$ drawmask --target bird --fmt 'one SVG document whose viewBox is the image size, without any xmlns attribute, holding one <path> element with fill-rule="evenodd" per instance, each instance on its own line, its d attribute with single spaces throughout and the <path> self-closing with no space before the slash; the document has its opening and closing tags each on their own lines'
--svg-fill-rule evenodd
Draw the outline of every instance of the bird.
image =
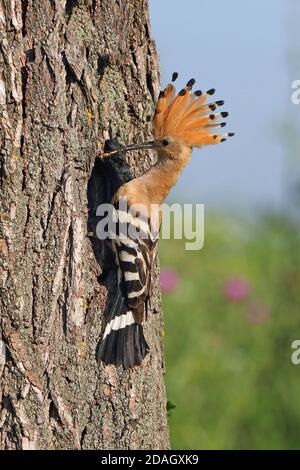
<svg viewBox="0 0 300 470">
<path fill-rule="evenodd" d="M 154 165 L 142 175 L 124 183 L 117 190 L 112 199 L 114 228 L 111 234 L 111 243 L 117 269 L 118 286 L 115 298 L 109 313 L 101 342 L 97 354 L 97 361 L 106 364 L 111 364 L 128 369 L 140 366 L 149 351 L 149 347 L 143 332 L 143 323 L 146 319 L 149 301 L 152 294 L 154 269 L 157 253 L 157 248 L 162 215 L 160 209 L 172 187 L 176 184 L 179 176 L 190 159 L 193 147 L 201 147 L 211 144 L 219 144 L 234 136 L 233 132 L 228 133 L 216 132 L 227 124 L 222 119 L 228 117 L 228 112 L 219 112 L 219 108 L 225 104 L 223 100 L 209 102 L 215 93 L 215 89 L 211 88 L 204 93 L 200 90 L 192 91 L 196 80 L 191 78 L 177 94 L 174 83 L 178 77 L 178 73 L 174 71 L 171 82 L 160 92 L 156 105 L 153 120 L 153 140 L 143 142 L 139 144 L 121 145 L 116 149 L 100 154 L 101 158 L 105 159 L 131 151 L 150 149 L 157 149 L 157 159 Z"/>
</svg>

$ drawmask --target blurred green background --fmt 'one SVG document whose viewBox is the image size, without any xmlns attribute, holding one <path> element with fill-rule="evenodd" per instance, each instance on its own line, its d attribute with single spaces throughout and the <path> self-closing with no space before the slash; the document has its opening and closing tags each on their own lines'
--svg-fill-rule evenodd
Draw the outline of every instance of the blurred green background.
<svg viewBox="0 0 300 470">
<path fill-rule="evenodd" d="M 161 240 L 160 253 L 165 321 L 165 334 L 167 366 L 167 394 L 170 407 L 177 406 L 169 412 L 172 449 L 300 449 L 299 437 L 300 423 L 300 368 L 291 363 L 291 342 L 300 337 L 300 252 L 299 226 L 281 215 L 273 215 L 266 213 L 255 225 L 219 216 L 206 217 L 205 246 L 202 251 L 186 251 L 182 240 Z"/>
<path fill-rule="evenodd" d="M 216 88 L 218 98 L 227 101 L 224 110 L 229 111 L 228 131 L 236 131 L 235 137 L 224 144 L 194 151 L 190 162 L 170 196 L 169 202 L 205 203 L 205 245 L 201 251 L 186 251 L 184 240 L 160 240 L 161 279 L 165 318 L 165 338 L 167 369 L 167 390 L 172 449 L 300 449 L 300 367 L 291 363 L 292 342 L 300 338 L 300 106 L 292 103 L 292 82 L 300 79 L 300 0 L 272 0 L 244 2 L 217 0 L 212 9 L 211 0 L 190 0 L 184 9 L 180 0 L 150 0 L 152 30 L 161 58 L 163 87 L 175 69 L 179 72 L 178 83 L 195 76 L 198 89 Z"/>
</svg>

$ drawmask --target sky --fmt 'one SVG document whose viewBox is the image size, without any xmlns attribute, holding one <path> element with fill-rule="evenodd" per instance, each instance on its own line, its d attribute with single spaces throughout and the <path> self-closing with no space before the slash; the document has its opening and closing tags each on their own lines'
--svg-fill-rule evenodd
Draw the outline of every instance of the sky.
<svg viewBox="0 0 300 470">
<path fill-rule="evenodd" d="M 287 62 L 289 2 L 285 0 L 252 0 L 248 2 L 233 0 L 190 0 L 186 2 L 179 0 L 149 0 L 153 38 L 156 42 L 161 64 L 161 83 L 163 88 L 170 80 L 173 71 L 180 73 L 176 83 L 179 89 L 191 78 L 196 78 L 196 87 L 205 90 L 214 87 L 217 91 L 213 98 L 226 100 L 223 110 L 229 112 L 226 131 L 236 133 L 235 137 L 222 144 L 194 150 L 191 161 L 181 176 L 176 188 L 171 191 L 170 199 L 178 201 L 194 201 L 205 204 L 205 208 L 238 208 L 244 211 L 267 207 L 280 208 L 284 197 L 285 151 L 278 129 L 291 105 L 291 82 Z"/>
</svg>

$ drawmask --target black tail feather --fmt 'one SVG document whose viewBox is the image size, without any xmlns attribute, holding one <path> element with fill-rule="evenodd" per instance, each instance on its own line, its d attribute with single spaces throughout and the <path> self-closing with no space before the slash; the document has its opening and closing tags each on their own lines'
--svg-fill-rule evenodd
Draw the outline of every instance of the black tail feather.
<svg viewBox="0 0 300 470">
<path fill-rule="evenodd" d="M 107 345 L 105 353 L 104 358 L 103 357 L 105 363 L 111 363 L 115 364 L 116 360 L 116 354 L 118 335 L 119 331 L 112 330 L 110 334 L 108 335 L 107 340 Z"/>
<path fill-rule="evenodd" d="M 149 348 L 144 336 L 142 324 L 134 320 L 133 314 L 124 303 L 124 300 L 119 292 L 110 314 L 104 334 L 104 336 L 99 346 L 97 353 L 97 360 L 106 364 L 113 364 L 117 366 L 122 365 L 126 369 L 132 368 L 137 365 L 140 365 L 149 350 Z"/>
<path fill-rule="evenodd" d="M 124 350 L 124 346 L 125 332 L 119 331 L 118 334 L 118 336 L 116 348 L 116 360 L 115 365 L 118 366 L 122 365 L 123 364 Z"/>
<path fill-rule="evenodd" d="M 141 364 L 149 349 L 148 345 L 144 337 L 142 325 L 136 322 L 119 330 L 112 330 L 102 341 L 98 349 L 97 358 L 98 362 L 102 361 L 106 364 L 113 364 L 117 366 L 122 365 L 126 369 L 132 368 L 137 365 Z"/>
<path fill-rule="evenodd" d="M 135 364 L 135 354 L 134 341 L 135 333 L 137 325 L 133 324 L 128 327 L 128 333 L 127 342 L 125 346 L 124 353 L 124 359 L 126 359 L 126 368 L 130 368 L 134 366 Z"/>
<path fill-rule="evenodd" d="M 143 332 L 142 326 L 141 324 L 137 324 L 135 332 L 134 346 L 135 348 L 135 355 L 138 361 L 142 362 L 142 361 L 146 354 L 147 344 L 144 337 Z"/>
</svg>

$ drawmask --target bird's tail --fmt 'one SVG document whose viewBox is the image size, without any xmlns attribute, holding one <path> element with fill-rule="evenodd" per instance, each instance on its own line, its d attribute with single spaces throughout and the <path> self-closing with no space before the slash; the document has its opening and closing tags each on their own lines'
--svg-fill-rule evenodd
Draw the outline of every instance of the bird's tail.
<svg viewBox="0 0 300 470">
<path fill-rule="evenodd" d="M 133 313 L 125 304 L 122 294 L 118 291 L 117 297 L 110 313 L 110 317 L 107 323 L 102 340 L 97 353 L 97 360 L 106 364 L 113 364 L 117 366 L 122 365 L 126 369 L 132 368 L 137 365 L 140 365 L 145 356 L 149 350 L 148 345 L 144 337 L 142 324 L 136 321 Z"/>
</svg>

